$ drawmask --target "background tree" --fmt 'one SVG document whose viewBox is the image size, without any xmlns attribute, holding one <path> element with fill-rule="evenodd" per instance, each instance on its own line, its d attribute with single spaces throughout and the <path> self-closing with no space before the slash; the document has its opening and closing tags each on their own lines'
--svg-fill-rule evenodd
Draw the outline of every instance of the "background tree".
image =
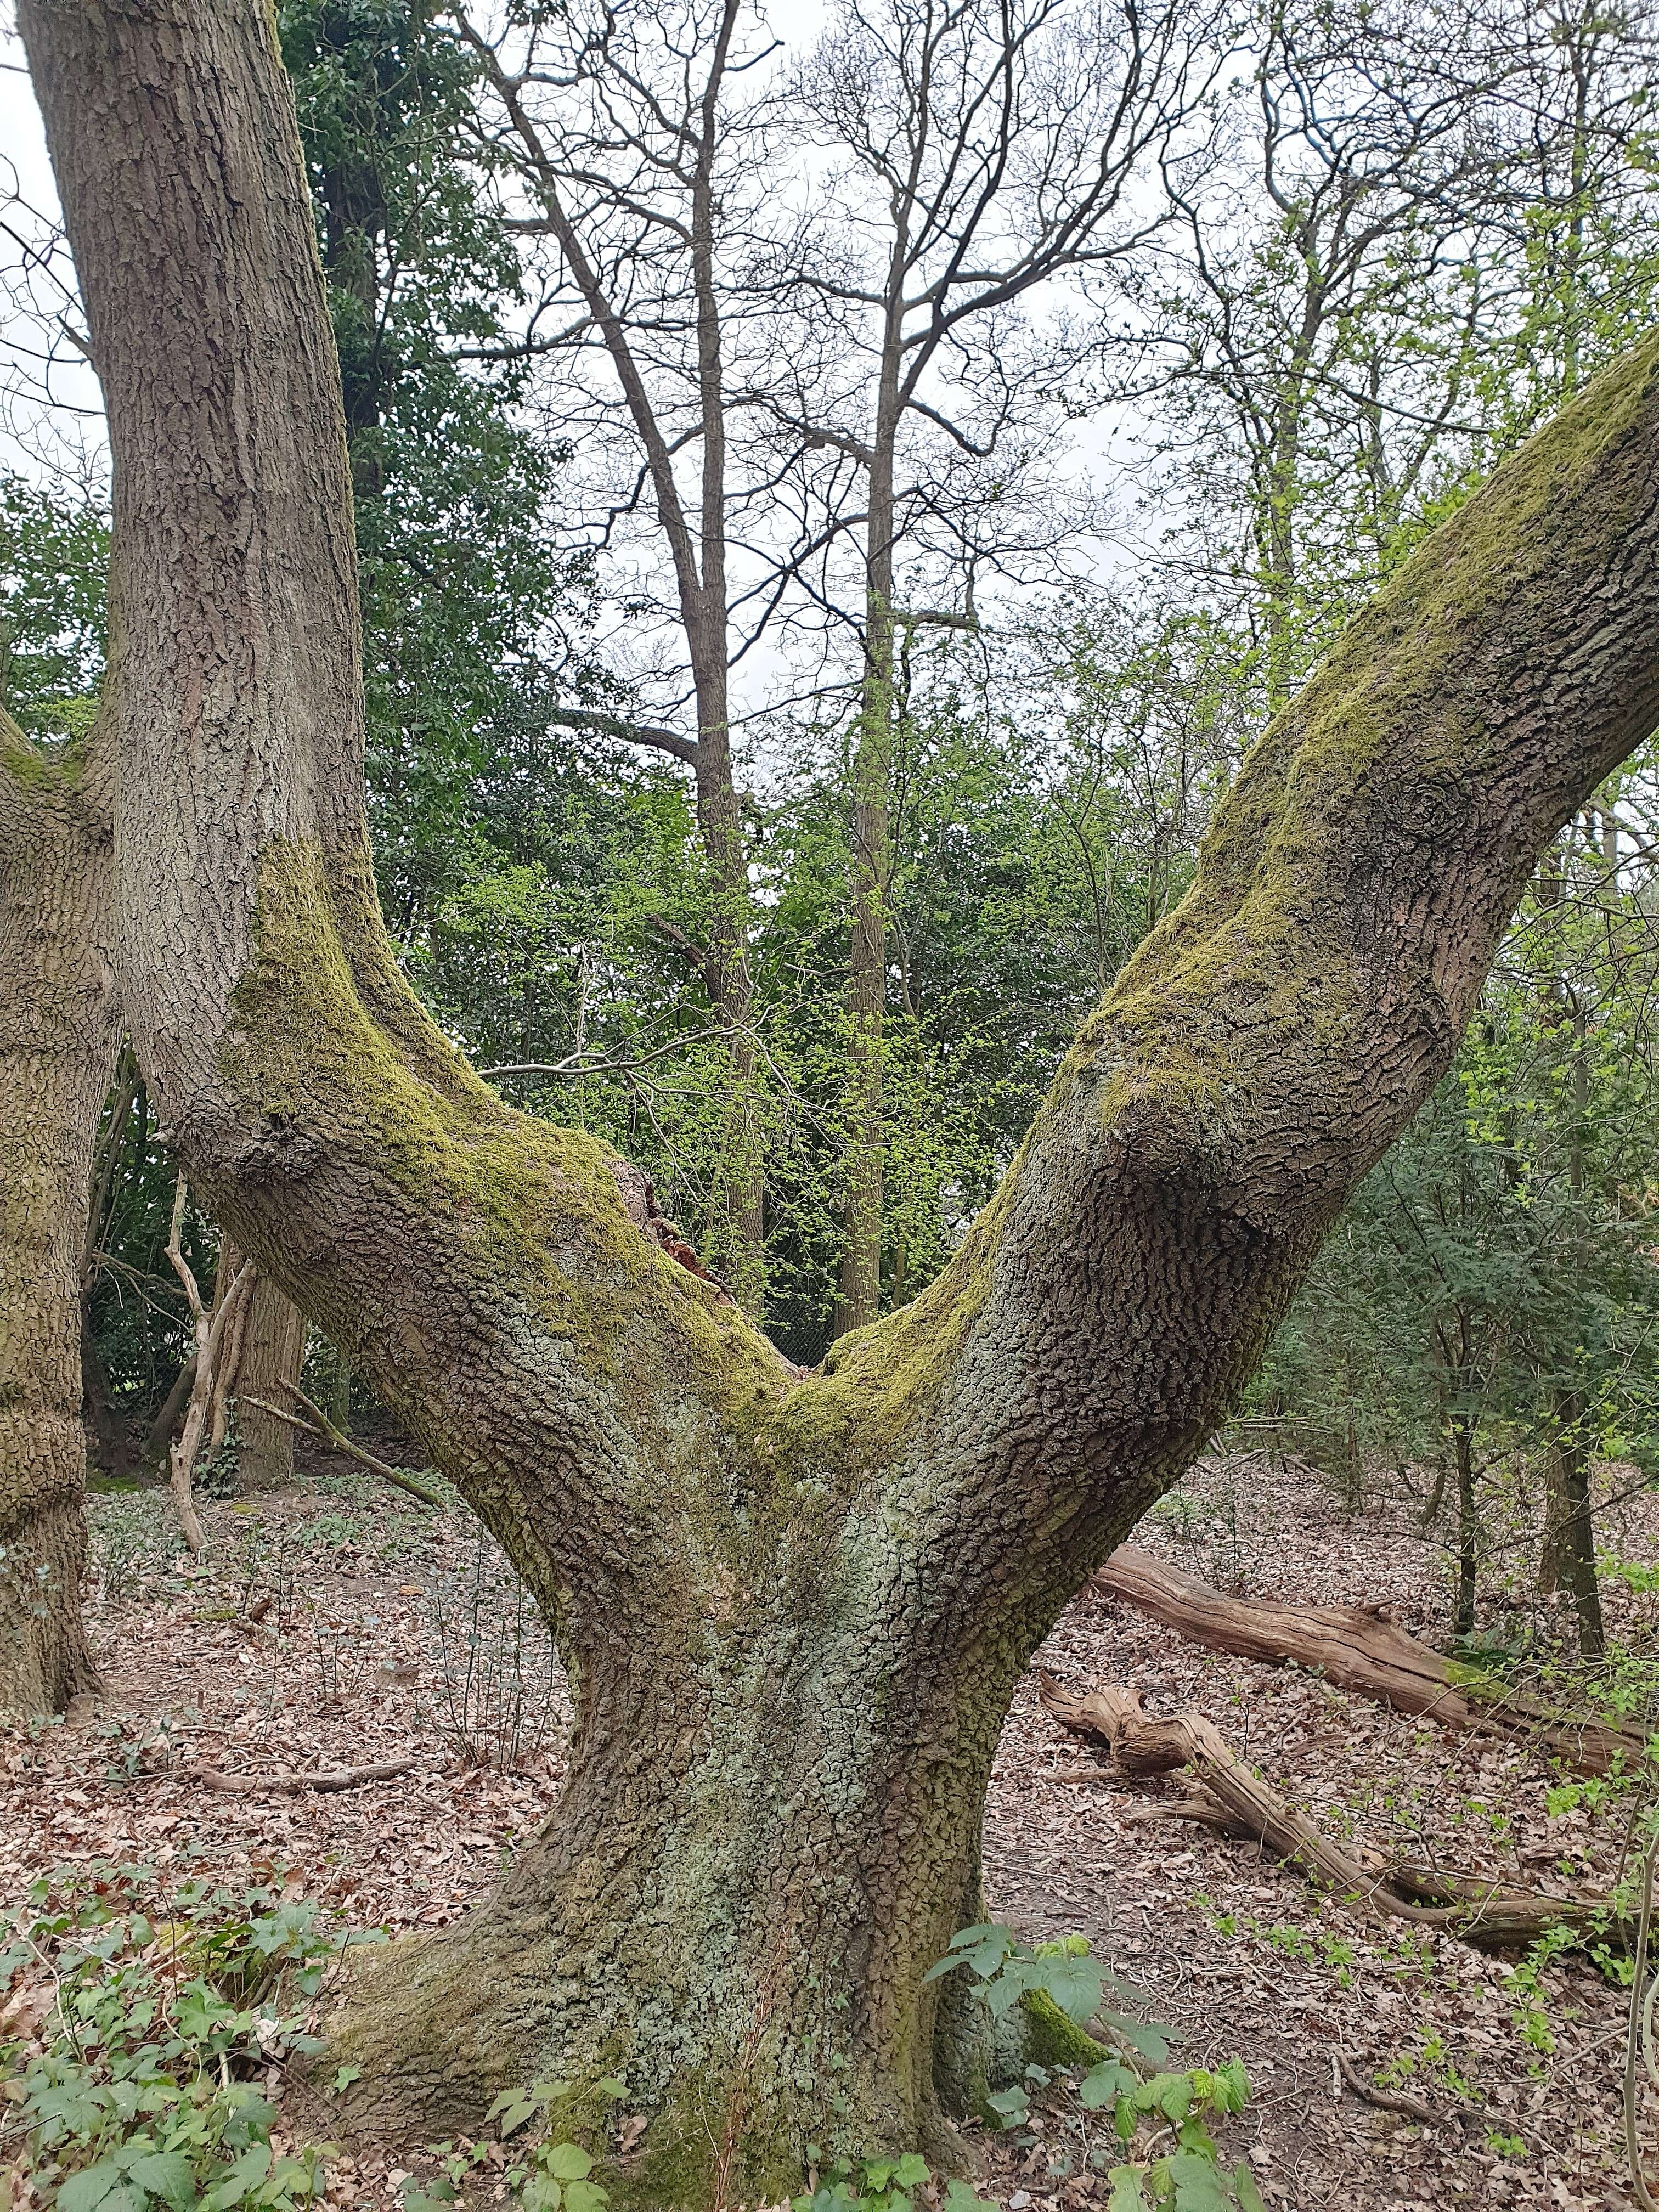
<svg viewBox="0 0 1659 2212">
<path fill-rule="evenodd" d="M 1093 343 L 1068 325 L 1058 286 L 1124 258 L 1142 241 L 1146 216 L 1124 208 L 1128 181 L 1170 150 L 1202 92 L 1202 52 L 1212 24 L 1192 13 L 1024 0 L 1018 5 L 845 0 L 802 72 L 798 96 L 809 142 L 828 167 L 818 215 L 791 248 L 807 337 L 794 350 L 790 385 L 769 403 L 808 457 L 825 457 L 810 477 L 821 602 L 850 619 L 857 647 L 856 712 L 850 751 L 853 924 L 849 967 L 845 1217 L 836 1313 L 837 1331 L 866 1325 L 880 1310 L 885 1155 L 884 1030 L 888 997 L 897 640 L 918 625 L 974 625 L 975 581 L 1046 568 L 1079 522 L 1075 502 L 1046 460 L 1078 366 Z M 856 599 L 849 611 L 836 587 L 837 553 L 849 541 L 860 548 Z"/>
<path fill-rule="evenodd" d="M 82 1419 L 81 1275 L 88 1212 L 94 1134 L 115 1056 L 118 1018 L 111 966 L 108 758 L 100 729 L 86 740 L 40 748 L 0 706 L 0 1080 L 6 1101 L 0 1147 L 0 1285 L 5 1320 L 0 1333 L 0 1712 L 60 1711 L 73 1694 L 96 1686 L 96 1671 L 79 1620 L 79 1587 L 86 1541 L 82 1508 L 87 1443 Z"/>
</svg>

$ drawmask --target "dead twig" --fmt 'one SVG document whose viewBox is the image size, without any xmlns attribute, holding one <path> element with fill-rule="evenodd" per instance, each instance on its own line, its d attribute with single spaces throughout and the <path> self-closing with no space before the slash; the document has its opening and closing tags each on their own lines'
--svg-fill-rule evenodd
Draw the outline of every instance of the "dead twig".
<svg viewBox="0 0 1659 2212">
<path fill-rule="evenodd" d="M 1093 1585 L 1206 1648 L 1272 1664 L 1292 1663 L 1322 1674 L 1336 1686 L 1453 1729 L 1497 1735 L 1547 1748 L 1583 1771 L 1632 1771 L 1647 1755 L 1647 1735 L 1600 1719 L 1573 1720 L 1513 1687 L 1486 1689 L 1468 1668 L 1456 1669 L 1442 1655 L 1387 1620 L 1382 1605 L 1333 1607 L 1236 1598 L 1135 1547 L 1125 1545 L 1111 1555 L 1093 1577 Z"/>
<path fill-rule="evenodd" d="M 406 1470 L 397 1468 L 352 1441 L 294 1382 L 285 1380 L 283 1385 L 302 1410 L 301 1415 L 249 1395 L 245 1402 L 360 1462 L 388 1482 L 434 1510 L 443 1510 L 447 1501 Z"/>
<path fill-rule="evenodd" d="M 1428 2126 L 1445 2125 L 1449 2116 L 1403 2090 L 1387 2090 L 1364 2077 L 1340 2049 L 1334 2053 L 1343 2080 L 1357 2096 L 1376 2108 L 1412 2118 Z"/>
<path fill-rule="evenodd" d="M 1388 1861 L 1368 1866 L 1324 1834 L 1311 1819 L 1289 1804 L 1233 1751 L 1206 1717 L 1191 1712 L 1164 1719 L 1146 1716 L 1135 1689 L 1108 1685 L 1081 1693 L 1069 1690 L 1050 1674 L 1038 1674 L 1039 1694 L 1046 1711 L 1075 1733 L 1106 1744 L 1120 1774 L 1150 1778 L 1189 1768 L 1200 1788 L 1143 1817 L 1191 1819 L 1251 1841 L 1380 1914 L 1452 1932 L 1468 1942 L 1495 1948 L 1524 1948 L 1548 1928 L 1563 1924 L 1614 1943 L 1629 1942 L 1635 1933 L 1635 1917 L 1603 1895 L 1553 1896 L 1469 1875 Z"/>
<path fill-rule="evenodd" d="M 255 1280 L 252 1263 L 244 1263 L 210 1314 L 182 1248 L 182 1229 L 188 1185 L 180 1175 L 175 1193 L 166 1254 L 183 1288 L 191 1316 L 195 1350 L 195 1370 L 182 1431 L 169 1452 L 169 1486 L 185 1540 L 191 1554 L 201 1554 L 206 1540 L 194 1504 L 192 1491 L 194 1468 L 214 1402 L 222 1351 L 228 1330 L 234 1331 Z"/>
</svg>

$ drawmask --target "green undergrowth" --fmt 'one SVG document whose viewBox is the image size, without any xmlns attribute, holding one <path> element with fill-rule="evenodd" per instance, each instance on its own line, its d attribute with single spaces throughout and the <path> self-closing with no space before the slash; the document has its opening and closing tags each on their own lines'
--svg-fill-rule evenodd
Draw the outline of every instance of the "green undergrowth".
<svg viewBox="0 0 1659 2212">
<path fill-rule="evenodd" d="M 1077 1936 L 1031 1946 L 1003 1925 L 981 1924 L 959 1931 L 928 1978 L 963 1970 L 994 2027 L 1016 2016 L 1027 2029 L 1025 2049 L 1041 2047 L 1028 2029 L 1036 2024 L 1065 2054 L 1058 2063 L 1030 2059 L 1020 2081 L 987 2097 L 987 2116 L 1009 2130 L 1024 2130 L 1035 2096 L 1075 2099 L 1083 2161 L 1109 2183 L 1113 2212 L 1265 2212 L 1248 2163 L 1226 2164 L 1209 2124 L 1242 2112 L 1249 2094 L 1245 2069 L 1236 2057 L 1217 2069 L 1175 2068 L 1170 2063 L 1171 2032 L 1140 2020 L 1105 2000 L 1130 1993 L 1089 1954 L 1088 1939 Z M 865 2199 L 799 2199 L 795 2212 L 871 2212 Z M 1083 2039 L 1083 2048 L 1055 2036 L 1056 2021 Z"/>
<path fill-rule="evenodd" d="M 31 2031 L 0 2045 L 0 2080 L 9 2112 L 3 2138 L 21 2157 L 22 2198 L 65 2212 L 292 2212 L 317 2199 L 331 2146 L 282 2150 L 272 2133 L 277 2108 L 264 2089 L 286 2063 L 319 2047 L 304 2031 L 303 2011 L 341 1945 L 321 1930 L 313 1905 L 267 1885 L 235 1892 L 204 1881 L 164 1881 L 150 1866 L 94 1863 L 34 1882 L 0 1955 L 0 1991 L 21 1984 L 8 2014 Z"/>
</svg>

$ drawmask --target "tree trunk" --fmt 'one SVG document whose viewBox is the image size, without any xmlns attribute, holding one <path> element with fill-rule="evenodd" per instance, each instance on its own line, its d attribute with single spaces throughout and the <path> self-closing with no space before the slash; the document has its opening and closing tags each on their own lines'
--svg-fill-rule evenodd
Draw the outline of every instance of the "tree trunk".
<svg viewBox="0 0 1659 2212">
<path fill-rule="evenodd" d="M 1568 1719 L 1525 1692 L 1497 1683 L 1484 1688 L 1465 1668 L 1455 1680 L 1450 1662 L 1387 1619 L 1381 1607 L 1322 1606 L 1229 1596 L 1182 1570 L 1125 1544 L 1097 1571 L 1093 1585 L 1206 1648 L 1273 1664 L 1291 1663 L 1321 1674 L 1335 1686 L 1452 1728 L 1492 1733 L 1548 1749 L 1580 1771 L 1596 1774 L 1639 1765 L 1646 1745 L 1646 1732 L 1602 1721 Z"/>
<path fill-rule="evenodd" d="M 893 550 L 896 520 L 893 480 L 896 427 L 897 331 L 890 313 L 875 438 L 869 470 L 864 672 L 853 763 L 851 831 L 853 909 L 848 991 L 846 1170 L 843 1235 L 835 1325 L 836 1337 L 875 1321 L 879 1312 L 885 1158 L 884 1031 L 887 975 L 887 910 L 891 867 L 890 823 L 894 702 Z"/>
<path fill-rule="evenodd" d="M 961 1680 L 890 1664 L 899 1592 L 848 1589 L 845 1564 L 829 1588 L 767 1618 L 704 1621 L 684 1656 L 641 1648 L 582 1674 L 556 1836 L 520 1856 L 496 1897 L 458 1939 L 419 1938 L 376 1962 L 331 2024 L 331 2051 L 362 2067 L 362 2116 L 392 2125 L 412 2104 L 443 2127 L 476 2115 L 480 2095 L 553 2069 L 583 2084 L 621 2072 L 633 2107 L 655 2114 L 641 2160 L 623 2180 L 623 2201 L 643 2207 L 775 2203 L 799 2186 L 806 2142 L 947 2147 L 941 2101 L 963 2110 L 990 2056 L 924 1977 L 957 1928 L 979 1919 L 978 1850 L 984 1788 L 1014 1669 L 1011 1652 L 979 1654 Z M 574 2109 L 592 2125 L 592 2098 Z"/>
<path fill-rule="evenodd" d="M 1581 1654 L 1587 1657 L 1599 1657 L 1606 1647 L 1595 1553 L 1594 1523 L 1590 1504 L 1591 1457 L 1583 1431 L 1584 1407 L 1577 1392 L 1561 1392 L 1555 1407 L 1555 1423 L 1546 1451 L 1546 1524 L 1540 1584 L 1547 1594 L 1559 1590 L 1568 1598 L 1577 1622 Z"/>
<path fill-rule="evenodd" d="M 256 1272 L 222 1374 L 216 1379 L 216 1402 L 235 1409 L 238 1438 L 238 1486 L 246 1492 L 282 1487 L 293 1482 L 295 1427 L 267 1412 L 256 1400 L 280 1407 L 288 1404 L 287 1386 L 301 1382 L 308 1324 L 304 1315 L 268 1276 Z M 242 1258 L 228 1239 L 222 1244 L 216 1289 L 234 1281 Z"/>
<path fill-rule="evenodd" d="M 30 1714 L 62 1710 L 71 1695 L 96 1686 L 96 1672 L 81 1622 L 80 1587 L 85 1556 L 86 1434 L 82 1420 L 81 1287 L 96 1131 L 114 1066 L 117 1028 L 108 938 L 109 817 L 103 758 L 41 754 L 0 708 L 0 1711 Z"/>
<path fill-rule="evenodd" d="M 1479 1524 L 1474 1460 L 1474 1423 L 1466 1414 L 1458 1414 L 1453 1419 L 1453 1443 L 1456 1477 L 1458 1517 L 1458 1571 L 1454 1616 L 1455 1632 L 1461 1636 L 1472 1635 L 1475 1626 L 1476 1610 Z"/>
<path fill-rule="evenodd" d="M 699 828 L 708 863 L 709 1000 L 718 1021 L 733 1032 L 727 1041 L 732 1080 L 721 1179 L 715 1191 L 711 1257 L 718 1273 L 742 1308 L 757 1318 L 764 1312 L 766 1283 L 763 1134 L 759 1119 L 750 948 L 752 902 L 748 880 L 748 855 L 731 757 L 726 647 L 724 565 L 716 571 L 720 605 L 717 637 L 700 636 L 693 627 L 693 652 L 701 665 L 696 781 Z"/>
<path fill-rule="evenodd" d="M 562 2076 L 578 2129 L 605 2150 L 598 2078 L 618 2074 L 647 2122 L 643 2178 L 604 2171 L 658 2212 L 785 2191 L 810 2141 L 847 2155 L 946 2141 L 941 2108 L 970 2091 L 983 2041 L 923 1974 L 978 1905 L 977 1841 L 986 1775 L 1012 1686 L 1061 1607 L 1222 1419 L 1340 1208 L 1446 1069 L 1509 912 L 1553 830 L 1659 718 L 1659 339 L 1624 359 L 1417 550 L 1252 754 L 1207 838 L 1198 878 L 1091 1015 L 1001 1188 L 937 1282 L 802 1376 L 714 1286 L 676 1264 L 649 1234 L 642 1178 L 591 1137 L 514 1114 L 471 1073 L 406 988 L 378 915 L 363 817 L 358 642 L 343 422 L 293 119 L 266 14 L 253 0 L 25 1 L 21 13 L 106 393 L 113 460 L 119 969 L 137 1053 L 167 1125 L 215 1215 L 360 1369 L 507 1549 L 555 1628 L 577 1690 L 570 1771 L 557 1808 L 490 1904 L 454 1931 L 392 1946 L 357 1967 L 333 2047 L 363 2054 L 363 2108 L 410 2131 L 477 2117 L 505 2081 Z"/>
<path fill-rule="evenodd" d="M 79 1273 L 81 1359 L 83 1406 L 92 1431 L 96 1462 L 111 1477 L 126 1478 L 134 1449 L 128 1423 L 118 1407 L 95 1339 L 91 1308 L 99 1253 L 119 1158 L 126 1146 L 128 1126 L 135 1103 L 138 1107 L 141 1131 L 145 1113 L 142 1085 L 130 1056 L 125 1054 L 94 1152 L 91 1194 Z"/>
</svg>

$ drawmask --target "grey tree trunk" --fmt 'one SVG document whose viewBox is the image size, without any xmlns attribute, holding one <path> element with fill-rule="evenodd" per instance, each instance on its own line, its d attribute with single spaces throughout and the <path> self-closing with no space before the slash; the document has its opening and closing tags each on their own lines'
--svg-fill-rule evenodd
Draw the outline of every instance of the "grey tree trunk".
<svg viewBox="0 0 1659 2212">
<path fill-rule="evenodd" d="M 115 469 L 119 966 L 137 1053 L 192 1177 L 222 1223 L 362 1370 L 507 1549 L 558 1635 L 577 1689 L 570 1776 L 556 1810 L 493 1900 L 454 1932 L 392 1946 L 359 1969 L 331 2035 L 362 2066 L 360 2109 L 411 2130 L 476 2117 L 505 2083 L 558 2074 L 592 2147 L 606 2149 L 599 2077 L 620 2073 L 647 2136 L 609 2185 L 659 2211 L 781 2195 L 810 2140 L 847 2153 L 939 2143 L 982 2057 L 923 1976 L 977 1902 L 977 1838 L 990 1754 L 1018 1674 L 1061 1607 L 1221 1420 L 1341 1204 L 1445 1071 L 1512 903 L 1552 831 L 1659 715 L 1659 338 L 1621 361 L 1418 551 L 1265 734 L 1219 813 L 1194 884 L 1090 1015 L 1004 1184 L 938 1281 L 803 1378 L 740 1313 L 644 1234 L 641 1178 L 592 1138 L 512 1113 L 465 1065 L 407 991 L 380 923 L 364 830 L 356 615 L 341 404 L 285 84 L 256 0 L 25 0 L 21 15 L 106 388 Z"/>
<path fill-rule="evenodd" d="M 59 757 L 38 751 L 0 708 L 0 1711 L 29 1714 L 61 1711 L 72 1695 L 96 1686 L 96 1670 L 82 1627 L 80 1588 L 86 1549 L 81 1285 L 96 1130 L 114 1066 L 118 1026 L 109 947 L 110 800 L 102 752 Z"/>
</svg>

